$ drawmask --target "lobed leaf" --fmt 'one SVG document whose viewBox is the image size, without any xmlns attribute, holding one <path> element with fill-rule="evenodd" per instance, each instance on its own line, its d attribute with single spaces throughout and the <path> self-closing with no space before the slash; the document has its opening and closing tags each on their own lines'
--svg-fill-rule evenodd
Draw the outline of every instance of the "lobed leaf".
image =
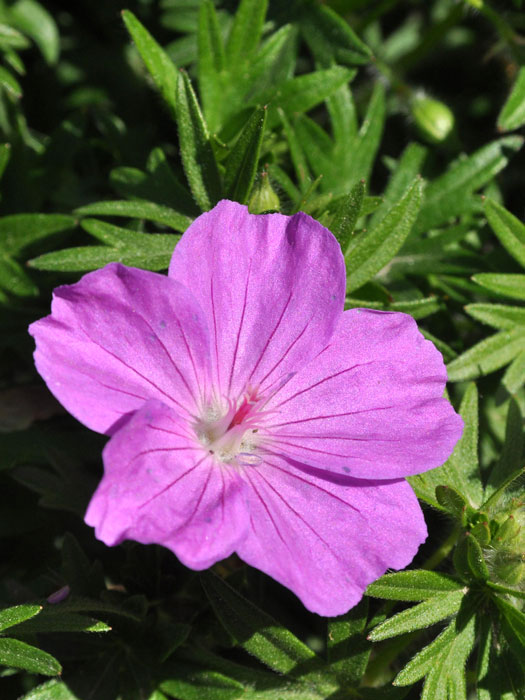
<svg viewBox="0 0 525 700">
<path fill-rule="evenodd" d="M 225 172 L 224 184 L 227 197 L 242 204 L 247 203 L 256 174 L 266 119 L 266 107 L 255 110 L 237 140 L 225 163 Z"/>
<path fill-rule="evenodd" d="M 473 206 L 472 194 L 487 183 L 507 165 L 510 155 L 521 148 L 523 141 L 522 137 L 508 136 L 484 146 L 469 157 L 455 161 L 446 172 L 431 183 L 427 188 L 424 201 L 415 226 L 415 232 L 419 233 L 444 224 L 452 218 L 472 210 Z"/>
<path fill-rule="evenodd" d="M 172 60 L 131 11 L 123 9 L 122 17 L 126 27 L 140 55 L 160 92 L 174 115 L 176 108 L 176 88 L 178 75 L 176 67 Z"/>
<path fill-rule="evenodd" d="M 420 179 L 416 179 L 401 200 L 393 206 L 377 226 L 357 241 L 347 259 L 348 293 L 359 288 L 368 281 L 391 260 L 401 247 L 410 233 L 420 207 L 423 188 L 423 184 Z"/>
<path fill-rule="evenodd" d="M 186 73 L 182 72 L 178 74 L 176 114 L 179 136 L 180 151 L 185 173 L 196 202 L 204 211 L 211 209 L 222 197 L 222 185 L 217 164 L 212 146 L 208 129 L 190 81 Z"/>
<path fill-rule="evenodd" d="M 368 586 L 365 593 L 369 596 L 391 600 L 408 601 L 422 601 L 430 599 L 439 594 L 448 592 L 457 591 L 463 588 L 463 584 L 456 579 L 449 575 L 425 570 L 414 570 L 386 574 Z"/>
<path fill-rule="evenodd" d="M 375 627 L 369 635 L 369 639 L 373 641 L 379 641 L 402 634 L 427 627 L 458 612 L 466 593 L 466 588 L 439 593 L 419 604 L 397 614 Z"/>
</svg>

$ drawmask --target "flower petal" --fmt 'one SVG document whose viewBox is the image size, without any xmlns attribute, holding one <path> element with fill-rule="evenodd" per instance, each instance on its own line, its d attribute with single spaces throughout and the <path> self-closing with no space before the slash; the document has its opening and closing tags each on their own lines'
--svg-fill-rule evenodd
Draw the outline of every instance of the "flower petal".
<svg viewBox="0 0 525 700">
<path fill-rule="evenodd" d="M 115 264 L 111 264 L 102 269 L 86 275 L 77 284 L 56 288 L 51 315 L 31 325 L 30 330 L 36 341 L 35 364 L 53 394 L 75 417 L 92 429 L 109 433 L 116 422 L 151 398 L 159 399 L 185 413 L 193 413 L 200 396 L 205 390 L 209 369 L 209 342 L 206 324 L 198 304 L 186 288 L 165 276 Z"/>
<path fill-rule="evenodd" d="M 235 399 L 248 385 L 261 385 L 260 394 L 269 389 L 279 378 L 285 377 L 318 353 L 328 342 L 343 308 L 345 281 L 344 261 L 338 243 L 331 233 L 312 218 L 302 213 L 289 217 L 278 214 L 250 215 L 246 207 L 229 201 L 221 201 L 215 208 L 199 217 L 185 233 L 175 250 L 168 274 L 192 290 L 205 312 L 212 337 L 211 352 L 216 374 L 215 379 L 220 393 Z"/>
<path fill-rule="evenodd" d="M 399 569 L 409 564 L 427 535 L 424 519 L 415 495 L 406 481 L 376 482 L 335 477 L 330 481 L 318 477 L 323 473 L 303 465 L 298 470 L 278 456 L 266 459 L 264 464 L 244 473 L 251 487 L 249 498 L 251 529 L 236 551 L 243 560 L 268 574 L 292 590 L 309 610 L 328 617 L 343 614 L 360 600 L 367 585 L 382 575 L 388 568 Z"/>
<path fill-rule="evenodd" d="M 109 545 L 116 545 L 128 538 L 145 544 L 156 543 L 171 549 L 185 565 L 195 569 L 203 569 L 231 554 L 245 535 L 248 521 L 245 500 L 246 486 L 236 470 L 227 468 L 213 460 L 207 451 L 196 442 L 191 426 L 171 408 L 154 399 L 145 403 L 111 439 L 104 451 L 105 474 L 89 505 L 85 518 L 87 524 L 96 527 L 96 537 Z"/>
<path fill-rule="evenodd" d="M 358 309 L 344 313 L 329 346 L 291 379 L 269 402 L 267 409 L 275 412 L 266 427 L 268 449 L 320 468 L 358 478 L 391 479 L 418 473 L 441 465 L 451 453 L 462 432 L 462 421 L 447 400 L 442 398 L 446 380 L 446 372 L 441 355 L 432 344 L 421 335 L 414 320 L 409 315 Z"/>
</svg>

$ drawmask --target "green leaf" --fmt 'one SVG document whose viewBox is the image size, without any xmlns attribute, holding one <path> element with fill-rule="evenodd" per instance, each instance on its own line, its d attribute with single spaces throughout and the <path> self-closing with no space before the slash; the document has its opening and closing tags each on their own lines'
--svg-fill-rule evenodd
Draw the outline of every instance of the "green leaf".
<svg viewBox="0 0 525 700">
<path fill-rule="evenodd" d="M 525 348 L 525 327 L 518 327 L 513 330 L 500 332 L 478 343 L 447 365 L 447 372 L 449 381 L 461 381 L 488 374 L 499 369 L 508 363 Z"/>
<path fill-rule="evenodd" d="M 339 165 L 346 171 L 344 179 L 346 186 L 359 178 L 368 179 L 380 144 L 384 128 L 386 107 L 385 102 L 385 89 L 381 81 L 376 81 L 360 129 L 352 144 L 339 145 Z"/>
<path fill-rule="evenodd" d="M 439 594 L 455 591 L 463 588 L 463 584 L 456 579 L 448 575 L 432 571 L 420 570 L 414 570 L 386 574 L 376 581 L 368 586 L 366 590 L 366 595 L 390 600 L 411 601 L 417 602 L 427 600 Z"/>
<path fill-rule="evenodd" d="M 126 265 L 156 271 L 167 269 L 174 249 L 173 243 L 166 247 L 164 240 L 161 246 L 155 246 L 153 240 L 149 247 L 139 248 L 125 247 L 85 246 L 60 250 L 42 255 L 28 261 L 28 265 L 35 269 L 48 271 L 71 272 L 83 272 L 98 269 L 111 262 L 116 262 Z M 143 238 L 148 239 L 153 239 L 157 237 L 154 233 Z"/>
<path fill-rule="evenodd" d="M 62 681 L 53 679 L 36 687 L 27 694 L 23 696 L 20 700 L 78 700 L 78 696 L 73 693 Z"/>
<path fill-rule="evenodd" d="M 172 60 L 130 10 L 122 10 L 122 17 L 128 31 L 135 44 L 140 55 L 160 92 L 170 108 L 174 116 L 176 108 L 176 89 L 178 74 L 176 67 Z"/>
<path fill-rule="evenodd" d="M 448 592 L 439 593 L 419 604 L 397 614 L 378 625 L 368 636 L 373 641 L 379 641 L 419 629 L 425 628 L 458 612 L 467 590 L 462 588 Z"/>
<path fill-rule="evenodd" d="M 489 224 L 505 249 L 525 268 L 525 225 L 516 217 L 495 201 L 487 198 L 484 203 L 484 208 Z"/>
<path fill-rule="evenodd" d="M 458 490 L 463 497 L 475 508 L 482 504 L 483 490 L 479 466 L 478 447 L 478 392 L 475 384 L 471 383 L 467 388 L 460 405 L 459 412 L 464 422 L 464 428 L 462 437 L 456 445 L 454 451 L 445 464 L 443 471 L 447 476 L 446 484 Z"/>
<path fill-rule="evenodd" d="M 8 142 L 4 144 L 0 144 L 0 178 L 2 177 L 7 166 L 9 162 L 11 154 L 11 146 Z"/>
<path fill-rule="evenodd" d="M 330 228 L 340 244 L 343 254 L 346 256 L 353 233 L 362 208 L 366 188 L 366 184 L 364 180 L 360 180 L 352 189 L 349 194 L 341 198 L 336 206 Z"/>
<path fill-rule="evenodd" d="M 442 506 L 444 510 L 454 516 L 461 525 L 465 526 L 470 515 L 475 512 L 473 508 L 469 506 L 466 499 L 453 488 L 449 485 L 440 484 L 436 488 L 435 492 L 438 503 Z M 453 476 L 448 473 L 447 479 L 453 482 Z"/>
<path fill-rule="evenodd" d="M 261 38 L 264 21 L 268 6 L 268 0 L 241 0 L 238 6 L 226 47 L 226 52 L 228 67 L 232 73 L 239 71 L 244 65 L 249 62 L 255 53 Z"/>
<path fill-rule="evenodd" d="M 417 143 L 409 143 L 401 155 L 395 169 L 390 178 L 386 189 L 383 196 L 383 201 L 376 210 L 368 223 L 368 227 L 373 227 L 381 220 L 388 210 L 392 206 L 401 198 L 409 186 L 420 173 L 425 159 L 428 152 L 426 148 Z"/>
<path fill-rule="evenodd" d="M 25 49 L 30 47 L 31 43 L 24 35 L 13 27 L 3 23 L 0 23 L 0 45 L 3 50 L 8 48 L 17 49 Z"/>
<path fill-rule="evenodd" d="M 481 547 L 475 536 L 467 533 L 464 540 L 466 544 L 466 555 L 468 564 L 470 571 L 474 578 L 485 582 L 489 577 L 489 573 L 483 554 Z"/>
<path fill-rule="evenodd" d="M 225 51 L 215 8 L 211 0 L 206 0 L 201 5 L 199 13 L 198 32 L 197 36 L 198 42 L 198 71 L 199 91 L 203 105 L 203 109 L 209 124 L 214 125 L 219 123 L 219 118 L 223 103 L 225 90 L 233 83 L 224 71 L 225 63 Z"/>
<path fill-rule="evenodd" d="M 470 304 L 465 306 L 465 310 L 469 315 L 486 324 L 498 329 L 513 329 L 517 325 L 525 326 L 525 308 L 521 307 L 498 304 L 490 304 L 481 303 L 477 304 Z"/>
<path fill-rule="evenodd" d="M 523 385 L 525 381 L 525 347 L 524 350 L 516 356 L 507 369 L 502 379 L 502 383 L 510 394 L 516 394 Z"/>
<path fill-rule="evenodd" d="M 393 682 L 396 686 L 411 685 L 427 674 L 432 675 L 432 685 L 438 681 L 440 694 L 429 695 L 427 690 L 427 698 L 432 697 L 436 700 L 444 700 L 455 696 L 448 694 L 447 685 L 449 676 L 459 671 L 464 673 L 465 664 L 474 644 L 475 638 L 475 615 L 469 614 L 466 621 L 460 613 L 435 640 L 412 658 L 405 667 L 396 677 Z"/>
<path fill-rule="evenodd" d="M 368 600 L 364 597 L 360 603 L 344 615 L 327 620 L 327 649 L 329 672 L 334 674 L 344 688 L 350 685 L 357 686 L 360 682 L 366 668 L 371 649 L 371 645 L 364 635 L 368 614 Z"/>
<path fill-rule="evenodd" d="M 9 254 L 17 254 L 26 246 L 52 234 L 73 228 L 76 224 L 75 217 L 57 214 L 15 214 L 0 218 L 0 247 Z"/>
<path fill-rule="evenodd" d="M 525 67 L 521 66 L 519 70 L 515 81 L 511 91 L 499 114 L 497 122 L 498 129 L 502 131 L 511 131 L 525 125 Z"/>
<path fill-rule="evenodd" d="M 12 295 L 23 297 L 36 296 L 38 293 L 38 289 L 34 283 L 24 270 L 16 261 L 5 255 L 0 256 L 0 288 L 5 290 Z"/>
<path fill-rule="evenodd" d="M 494 273 L 480 273 L 472 277 L 473 281 L 490 290 L 519 300 L 525 300 L 525 275 L 518 274 Z"/>
<path fill-rule="evenodd" d="M 469 157 L 455 161 L 446 172 L 435 180 L 427 187 L 423 204 L 414 229 L 416 233 L 424 232 L 447 222 L 454 217 L 472 210 L 474 205 L 472 195 L 477 190 L 492 180 L 494 176 L 507 165 L 510 154 L 520 149 L 523 143 L 523 138 L 515 136 L 508 136 L 484 146 Z"/>
<path fill-rule="evenodd" d="M 204 211 L 211 209 L 222 197 L 222 186 L 218 169 L 207 126 L 202 115 L 198 102 L 189 79 L 185 71 L 178 74 L 177 91 L 177 106 L 176 113 L 179 136 L 180 150 L 185 173 L 196 202 Z"/>
<path fill-rule="evenodd" d="M 31 618 L 38 614 L 42 609 L 42 605 L 31 605 L 20 605 L 1 610 L 0 611 L 0 632 Z"/>
<path fill-rule="evenodd" d="M 211 700 L 233 700 L 244 695 L 245 687 L 235 680 L 215 671 L 203 669 L 185 662 L 184 664 L 170 663 L 170 670 L 175 677 L 171 679 L 163 681 L 160 686 L 163 692 L 179 700 L 201 700 L 205 698 Z"/>
<path fill-rule="evenodd" d="M 523 419 L 520 407 L 515 399 L 510 400 L 506 419 L 505 438 L 504 444 L 498 460 L 493 467 L 490 473 L 485 490 L 485 494 L 486 498 L 490 498 L 494 493 L 506 483 L 508 478 L 520 470 L 523 465 L 522 461 L 522 457 L 525 440 L 525 435 L 523 431 Z"/>
<path fill-rule="evenodd" d="M 8 11 L 9 23 L 22 32 L 33 39 L 39 48 L 46 61 L 52 65 L 56 63 L 59 55 L 59 33 L 55 22 L 51 14 L 39 3 L 32 0 L 18 0 L 15 4 L 10 7 Z"/>
<path fill-rule="evenodd" d="M 348 292 L 359 288 L 368 281 L 388 263 L 396 254 L 410 233 L 420 207 L 423 185 L 421 179 L 416 179 L 401 200 L 393 206 L 375 228 L 367 232 L 366 236 L 360 236 L 347 259 Z"/>
<path fill-rule="evenodd" d="M 20 84 L 12 74 L 12 73 L 2 66 L 0 66 L 0 84 L 10 95 L 16 99 L 20 99 L 23 93 Z"/>
<path fill-rule="evenodd" d="M 521 667 L 525 670 L 525 661 L 523 651 L 525 648 L 525 614 L 509 603 L 496 595 L 495 600 L 496 604 L 501 614 L 501 628 L 510 648 Z"/>
<path fill-rule="evenodd" d="M 225 175 L 224 182 L 227 198 L 245 204 L 248 200 L 256 174 L 266 119 L 266 107 L 255 110 L 236 142 L 225 163 Z"/>
<path fill-rule="evenodd" d="M 409 314 L 417 320 L 437 312 L 442 308 L 441 302 L 435 297 L 431 297 L 424 299 L 419 299 L 412 301 L 404 301 L 394 302 L 386 304 L 381 302 L 372 302 L 368 300 L 359 299 L 352 297 L 346 297 L 345 304 L 345 309 L 352 308 L 369 308 L 392 311 L 397 311 Z"/>
<path fill-rule="evenodd" d="M 8 667 L 19 668 L 34 673 L 51 676 L 60 674 L 62 669 L 58 661 L 51 655 L 35 647 L 15 639 L 4 638 L 0 638 L 0 664 Z"/>
<path fill-rule="evenodd" d="M 317 61 L 324 65 L 333 61 L 347 65 L 358 65 L 366 63 L 370 60 L 372 53 L 368 46 L 353 32 L 348 23 L 329 7 L 310 0 L 302 4 L 299 19 L 301 30 Z"/>
<path fill-rule="evenodd" d="M 339 88 L 353 79 L 356 72 L 338 65 L 325 70 L 320 70 L 293 78 L 280 85 L 278 90 L 269 104 L 268 117 L 268 127 L 273 129 L 279 122 L 279 117 L 277 109 L 280 108 L 289 116 L 294 114 L 306 112 L 322 102 Z M 250 102 L 254 107 L 261 101 L 257 99 Z"/>
<path fill-rule="evenodd" d="M 294 128 L 293 128 L 283 110 L 278 107 L 278 113 L 281 120 L 288 143 L 290 155 L 295 172 L 296 178 L 300 186 L 302 191 L 306 190 L 311 181 L 310 171 L 306 160 L 303 145 L 299 139 Z"/>
<path fill-rule="evenodd" d="M 314 653 L 288 630 L 278 625 L 276 621 L 247 600 L 218 576 L 210 573 L 201 576 L 202 585 L 218 618 L 226 629 L 237 641 L 245 649 L 274 671 L 286 674 L 297 674 L 302 664 L 311 664 L 316 657 Z"/>
<path fill-rule="evenodd" d="M 101 215 L 122 217 L 143 219 L 155 222 L 169 227 L 177 231 L 184 232 L 193 220 L 166 206 L 156 204 L 151 202 L 137 201 L 116 200 L 114 201 L 102 201 L 83 206 L 75 210 L 76 214 L 84 216 L 97 215 Z"/>
</svg>

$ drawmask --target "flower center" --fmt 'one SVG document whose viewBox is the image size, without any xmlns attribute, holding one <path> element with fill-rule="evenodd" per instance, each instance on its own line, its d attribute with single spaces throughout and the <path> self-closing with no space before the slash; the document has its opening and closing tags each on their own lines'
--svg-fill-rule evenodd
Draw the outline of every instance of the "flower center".
<svg viewBox="0 0 525 700">
<path fill-rule="evenodd" d="M 227 397 L 227 409 L 210 406 L 204 413 L 204 417 L 199 420 L 195 427 L 199 440 L 219 461 L 227 463 L 235 463 L 242 466 L 255 466 L 261 463 L 262 459 L 258 453 L 260 439 L 257 434 L 263 418 L 269 412 L 261 410 L 264 403 L 257 395 L 257 388 L 248 388 L 240 398 L 233 401 Z"/>
</svg>

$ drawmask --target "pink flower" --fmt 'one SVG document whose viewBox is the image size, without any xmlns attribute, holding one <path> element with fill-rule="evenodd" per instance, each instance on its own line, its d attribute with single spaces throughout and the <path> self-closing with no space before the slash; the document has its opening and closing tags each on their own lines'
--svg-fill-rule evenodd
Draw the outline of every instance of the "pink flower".
<svg viewBox="0 0 525 700">
<path fill-rule="evenodd" d="M 262 570 L 295 592 L 307 608 L 323 615 L 340 615 L 358 602 L 368 584 L 386 571 L 407 566 L 426 537 L 425 523 L 415 495 L 403 477 L 436 467 L 446 461 L 462 431 L 462 421 L 442 395 L 447 375 L 440 355 L 408 315 L 359 309 L 344 312 L 345 268 L 339 245 L 329 231 L 307 215 L 250 215 L 244 206 L 225 200 L 193 222 L 174 251 L 168 277 L 113 263 L 55 291 L 52 313 L 29 328 L 36 341 L 35 364 L 52 392 L 75 417 L 90 428 L 111 436 L 103 454 L 105 473 L 87 511 L 86 521 L 106 545 L 116 545 L 126 539 L 160 544 L 172 550 L 184 564 L 199 571 L 235 552 L 246 562 Z"/>
</svg>

